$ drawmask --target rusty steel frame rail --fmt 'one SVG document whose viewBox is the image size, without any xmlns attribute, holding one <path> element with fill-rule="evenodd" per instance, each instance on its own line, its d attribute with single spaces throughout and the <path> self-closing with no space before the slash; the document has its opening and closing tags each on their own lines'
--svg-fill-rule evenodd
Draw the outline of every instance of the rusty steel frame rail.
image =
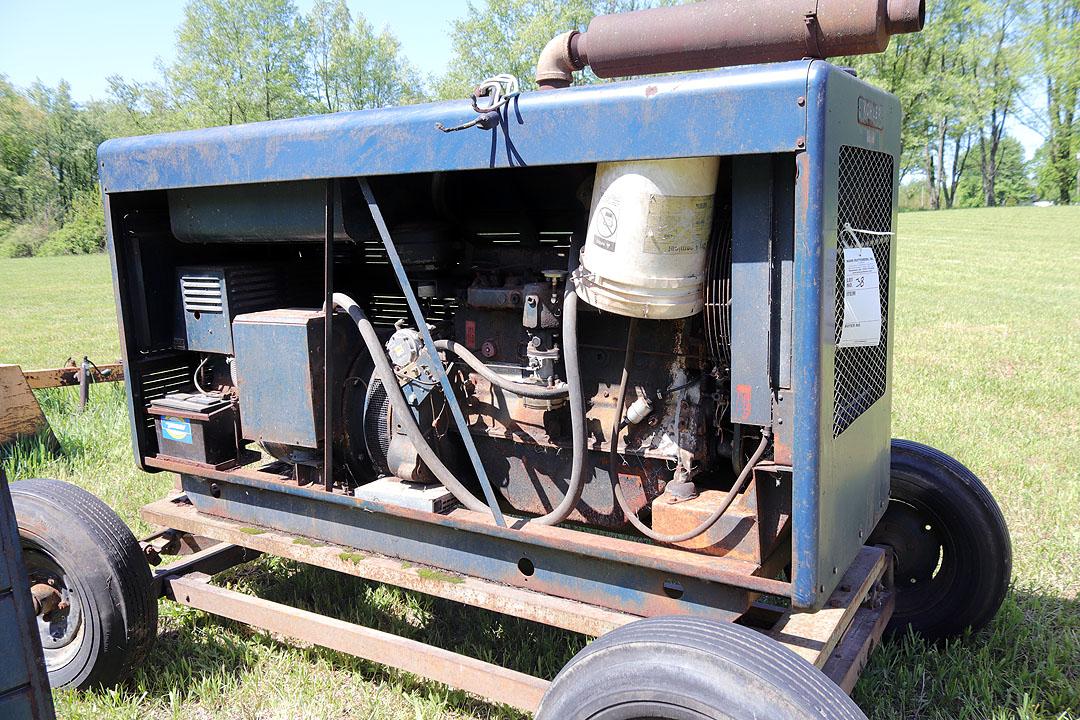
<svg viewBox="0 0 1080 720">
<path fill-rule="evenodd" d="M 282 635 L 390 666 L 470 692 L 490 700 L 530 712 L 535 712 L 549 685 L 548 681 L 467 656 L 388 633 L 212 585 L 207 575 L 199 573 L 182 576 L 169 576 L 163 580 L 166 596 L 178 603 Z"/>
<path fill-rule="evenodd" d="M 522 709 L 533 710 L 548 682 L 439 649 L 379 632 L 208 585 L 208 576 L 266 553 L 588 635 L 597 636 L 639 617 L 472 577 L 440 573 L 389 558 L 330 544 L 313 544 L 270 529 L 247 527 L 236 521 L 201 514 L 181 495 L 144 506 L 143 517 L 148 521 L 217 540 L 221 543 L 154 572 L 160 594 L 198 609 L 419 674 Z M 739 622 L 753 626 L 821 670 L 849 694 L 872 651 L 880 641 L 895 606 L 888 551 L 866 546 L 848 569 L 824 610 L 809 614 L 759 603 Z M 337 644 L 329 644 L 330 629 L 348 628 Z M 387 648 L 409 651 L 409 665 Z M 452 663 L 460 663 L 465 671 L 451 672 Z M 510 685 L 498 688 L 504 677 Z"/>
<path fill-rule="evenodd" d="M 769 630 L 767 634 L 794 651 L 799 656 L 818 667 L 823 668 L 847 631 L 851 626 L 856 614 L 867 599 L 873 604 L 878 603 L 875 596 L 876 588 L 886 579 L 887 569 L 892 564 L 885 550 L 873 547 L 863 547 L 822 610 L 815 612 L 785 612 Z"/>
<path fill-rule="evenodd" d="M 159 597 L 164 595 L 168 579 L 198 573 L 211 576 L 241 564 L 249 562 L 259 557 L 262 553 L 252 549 L 236 545 L 219 543 L 206 549 L 196 552 L 170 564 L 153 570 L 151 582 L 152 592 Z"/>
<path fill-rule="evenodd" d="M 281 635 L 393 667 L 470 692 L 486 700 L 534 713 L 549 686 L 549 681 L 414 640 L 209 584 L 211 575 L 257 557 L 262 553 L 224 542 L 154 573 L 157 593 L 180 604 Z M 889 585 L 888 554 L 879 548 L 865 548 L 845 575 L 841 586 L 830 599 L 831 613 L 796 613 L 758 605 L 759 620 L 775 610 L 774 629 L 763 631 L 816 666 L 849 694 L 892 615 L 896 598 Z M 255 542 L 262 542 L 274 553 L 295 545 L 289 538 L 268 533 L 240 533 Z M 335 564 L 325 562 L 338 548 L 323 547 L 320 554 L 292 553 L 282 555 L 327 568 Z M 213 526 L 220 529 L 236 522 L 213 519 Z M 806 630 L 807 637 L 792 635 L 797 630 Z M 167 499 L 154 505 L 173 504 Z M 432 587 L 418 589 L 431 593 Z M 196 514 L 189 506 L 186 514 Z M 502 588 L 514 594 L 515 588 Z"/>
<path fill-rule="evenodd" d="M 762 569 L 752 563 L 723 557 L 707 556 L 677 548 L 648 544 L 556 526 L 537 526 L 524 519 L 515 521 L 507 527 L 499 527 L 489 515 L 460 508 L 441 515 L 363 500 L 357 498 L 296 485 L 289 477 L 243 467 L 235 470 L 219 470 L 169 458 L 155 456 L 144 458 L 147 466 L 179 473 L 185 480 L 203 483 L 226 483 L 239 485 L 254 491 L 260 490 L 333 503 L 414 522 L 436 525 L 494 539 L 501 539 L 640 567 L 644 569 L 668 572 L 749 591 L 787 597 L 791 594 L 791 583 L 756 574 Z"/>
<path fill-rule="evenodd" d="M 267 528 L 245 526 L 239 522 L 198 513 L 191 505 L 175 499 L 166 499 L 144 506 L 141 515 L 146 522 L 205 537 L 229 544 L 215 547 L 239 546 L 373 581 L 392 585 L 472 606 L 595 637 L 640 618 L 639 616 L 455 573 L 441 572 L 420 564 L 403 564 L 401 560 L 328 543 L 317 543 Z M 178 573 L 183 566 L 176 564 L 158 570 L 158 576 Z M 192 556 L 187 566 L 205 572 L 197 556 Z"/>
<path fill-rule="evenodd" d="M 31 389 L 43 389 L 61 387 L 76 386 L 81 383 L 81 367 L 77 366 L 22 371 L 27 383 Z M 94 384 L 110 382 L 119 382 L 124 380 L 124 372 L 123 365 L 119 363 L 99 365 L 90 369 L 89 374 L 90 382 Z"/>
</svg>

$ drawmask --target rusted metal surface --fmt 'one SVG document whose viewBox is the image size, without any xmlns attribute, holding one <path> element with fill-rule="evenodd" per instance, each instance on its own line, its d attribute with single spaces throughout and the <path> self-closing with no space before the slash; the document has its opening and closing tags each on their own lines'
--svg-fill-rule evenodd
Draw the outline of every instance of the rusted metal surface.
<svg viewBox="0 0 1080 720">
<path fill-rule="evenodd" d="M 168 555 L 189 556 L 218 544 L 219 541 L 209 538 L 195 535 L 175 529 L 167 528 L 140 539 L 139 543 L 150 564 L 156 566 L 160 564 L 162 555 Z"/>
<path fill-rule="evenodd" d="M 763 484 L 755 480 L 708 531 L 697 537 L 677 544 L 677 546 L 712 555 L 723 556 L 757 564 L 762 564 L 789 532 L 790 515 L 775 503 L 757 503 L 757 495 Z M 694 499 L 670 504 L 662 498 L 652 504 L 652 527 L 656 532 L 667 535 L 676 535 L 697 526 L 715 510 L 726 493 L 714 490 L 705 490 Z M 774 482 L 772 475 L 767 475 L 766 485 Z M 759 507 L 765 515 L 759 522 Z M 784 545 L 789 557 L 789 546 Z"/>
<path fill-rule="evenodd" d="M 885 575 L 888 563 L 886 551 L 873 547 L 863 547 L 853 563 L 844 574 L 835 592 L 831 595 L 824 608 L 816 612 L 787 612 L 772 628 L 768 634 L 808 661 L 820 668 L 824 666 L 862 604 Z"/>
<path fill-rule="evenodd" d="M 176 602 L 293 638 L 401 669 L 528 712 L 535 711 L 549 684 L 544 680 L 470 657 L 376 630 L 211 585 L 205 577 L 173 577 L 166 580 L 167 595 Z"/>
<path fill-rule="evenodd" d="M 536 526 L 523 519 L 514 521 L 510 527 L 500 528 L 485 514 L 458 508 L 446 514 L 435 514 L 367 501 L 335 493 L 329 494 L 296 485 L 286 477 L 246 468 L 233 471 L 215 471 L 199 469 L 200 479 L 185 475 L 184 480 L 217 481 L 219 493 L 224 493 L 228 483 L 241 484 L 254 500 L 253 488 L 296 497 L 304 497 L 374 514 L 390 516 L 422 525 L 435 525 L 462 532 L 459 537 L 473 536 L 505 540 L 526 547 L 543 548 L 631 567 L 681 575 L 713 583 L 786 597 L 790 591 L 789 583 L 756 575 L 759 569 L 756 565 L 726 558 L 709 557 L 676 549 L 556 527 Z M 193 471 L 185 464 L 157 457 L 147 459 L 147 465 L 184 474 Z"/>
<path fill-rule="evenodd" d="M 447 574 L 422 566 L 403 564 L 399 560 L 329 544 L 315 543 L 267 528 L 243 526 L 235 522 L 200 514 L 181 497 L 159 501 L 143 508 L 143 518 L 150 522 L 168 524 L 222 540 L 222 545 L 154 573 L 163 593 L 185 604 L 316 644 L 325 644 L 307 634 L 309 620 L 339 622 L 308 613 L 294 618 L 287 607 L 277 627 L 264 624 L 264 601 L 241 595 L 242 604 L 234 605 L 228 591 L 211 588 L 203 595 L 192 595 L 188 588 L 207 588 L 203 574 L 212 574 L 264 552 L 371 580 L 391 584 L 596 637 L 638 617 L 456 574 Z M 756 602 L 738 622 L 760 629 L 823 670 L 849 693 L 888 622 L 894 606 L 893 593 L 879 589 L 885 580 L 886 552 L 877 548 L 865 548 L 831 597 L 826 609 L 816 613 L 792 613 L 789 609 Z M 492 693 L 506 689 L 501 674 L 487 686 L 463 686 L 431 674 L 431 670 L 406 669 L 505 703 L 504 696 Z M 403 667 L 395 660 L 359 655 L 398 667 Z M 421 656 L 438 650 L 416 643 Z M 355 650 L 327 645 L 356 655 Z M 177 597 L 177 588 L 182 588 L 183 597 Z M 247 549 L 226 543 L 242 543 Z"/>
<path fill-rule="evenodd" d="M 0 364 L 0 447 L 22 437 L 39 436 L 45 438 L 48 448 L 54 452 L 59 446 L 46 418 L 19 365 Z"/>
<path fill-rule="evenodd" d="M 742 0 L 710 0 L 703 2 L 594 17 L 585 33 L 567 32 L 554 38 L 541 54 L 536 73 L 537 83 L 546 88 L 567 87 L 574 71 L 590 67 L 597 76 L 606 78 L 703 69 L 738 65 L 883 52 L 892 35 L 921 31 L 925 10 L 925 0 L 776 0 L 769 2 L 746 2 Z"/>
<path fill-rule="evenodd" d="M 155 570 L 152 575 L 152 581 L 155 594 L 160 595 L 164 593 L 164 582 L 169 577 L 186 575 L 192 573 L 202 573 L 208 575 L 213 575 L 233 567 L 256 559 L 262 553 L 242 546 L 220 543 Z"/>
<path fill-rule="evenodd" d="M 214 537 L 221 541 L 370 580 L 389 584 L 516 617 L 596 637 L 640 617 L 456 573 L 441 572 L 420 564 L 403 564 L 401 560 L 332 544 L 314 543 L 304 538 L 257 526 L 246 526 L 237 522 L 198 513 L 193 506 L 182 500 L 161 500 L 141 509 L 144 520 Z M 175 566 L 161 570 L 159 574 L 176 573 Z"/>
<path fill-rule="evenodd" d="M 38 583 L 30 587 L 30 591 L 35 615 L 40 616 L 44 616 L 58 609 L 62 610 L 67 608 L 67 604 L 64 602 L 60 593 L 54 586 L 44 583 Z"/>
<path fill-rule="evenodd" d="M 633 509 L 640 510 L 663 492 L 672 470 L 667 466 L 682 457 L 696 466 L 705 466 L 709 445 L 703 414 L 686 411 L 708 398 L 698 382 L 657 401 L 655 393 L 669 387 L 680 387 L 698 377 L 708 363 L 701 346 L 686 329 L 684 320 L 657 327 L 657 342 L 639 353 L 635 361 L 635 378 L 655 402 L 655 409 L 641 422 L 629 426 L 619 439 L 623 491 Z M 486 466 L 498 469 L 504 481 L 497 489 L 516 511 L 539 515 L 550 512 L 564 496 L 570 474 L 573 441 L 568 407 L 540 408 L 532 401 L 494 387 L 489 380 L 465 367 L 461 371 L 461 384 L 471 388 L 464 405 L 469 427 Z M 589 417 L 587 443 L 592 477 L 586 482 L 581 499 L 568 520 L 606 529 L 620 529 L 628 525 L 614 497 L 606 469 L 610 427 L 615 413 L 618 373 L 627 328 L 622 318 L 600 322 L 589 314 L 581 318 L 579 352 L 583 360 L 582 377 Z M 468 322 L 480 331 L 474 344 L 491 343 L 499 348 L 506 373 L 521 372 L 513 353 L 520 327 L 517 318 L 478 313 L 475 308 L 463 308 L 455 319 L 458 336 L 468 337 Z"/>
<path fill-rule="evenodd" d="M 856 612 L 849 627 L 841 640 L 822 668 L 823 672 L 846 692 L 851 693 L 867 663 L 871 651 L 879 644 L 895 608 L 895 592 L 887 592 L 877 599 L 874 607 L 863 607 Z"/>
<path fill-rule="evenodd" d="M 291 488 L 289 493 L 220 481 L 212 489 L 204 480 L 184 475 L 183 486 L 198 511 L 252 525 L 260 524 L 294 535 L 396 558 L 402 562 L 427 564 L 447 572 L 461 574 L 645 617 L 674 614 L 693 615 L 721 620 L 732 619 L 746 610 L 753 592 L 735 585 L 702 578 L 716 568 L 660 563 L 654 568 L 643 567 L 662 549 L 679 556 L 691 553 L 582 533 L 587 539 L 616 540 L 617 546 L 628 546 L 620 554 L 593 547 L 575 547 L 561 538 L 533 538 L 533 533 L 503 528 L 501 533 L 479 532 L 494 526 L 473 525 L 462 517 L 435 516 L 435 520 L 420 519 L 431 514 L 386 512 L 382 504 L 318 492 L 314 495 L 304 493 L 309 488 Z M 698 556 L 714 565 L 739 566 L 752 573 L 756 566 L 731 560 Z M 755 576 L 742 579 L 748 584 L 766 580 Z M 769 580 L 770 586 L 785 584 Z M 679 587 L 672 593 L 668 585 Z"/>
<path fill-rule="evenodd" d="M 76 366 L 58 368 L 23 371 L 24 378 L 31 389 L 41 389 L 80 385 L 81 368 Z M 99 365 L 89 369 L 88 376 L 91 383 L 116 382 L 124 380 L 124 371 L 121 363 Z"/>
</svg>

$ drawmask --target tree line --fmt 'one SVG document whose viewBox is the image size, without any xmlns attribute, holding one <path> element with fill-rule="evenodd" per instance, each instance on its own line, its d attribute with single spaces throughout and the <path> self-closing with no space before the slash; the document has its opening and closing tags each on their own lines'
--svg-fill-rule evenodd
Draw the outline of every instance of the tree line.
<svg viewBox="0 0 1080 720">
<path fill-rule="evenodd" d="M 933 209 L 978 205 L 992 206 L 1037 197 L 1066 204 L 1076 200 L 1080 128 L 1075 124 L 1080 95 L 1080 0 L 940 0 L 928 3 L 926 25 L 922 33 L 895 37 L 885 54 L 850 59 L 860 74 L 899 96 L 905 110 L 902 174 L 921 178 L 908 187 L 920 191 L 924 205 Z M 1021 145 L 1005 131 L 1009 120 L 1029 126 L 1046 138 L 1030 168 L 1025 166 Z"/>
<path fill-rule="evenodd" d="M 103 227 L 96 173 L 95 148 L 106 138 L 464 97 L 481 80 L 497 73 L 512 72 L 529 88 L 538 51 L 554 34 L 573 27 L 583 28 L 593 15 L 638 9 L 675 0 L 488 0 L 470 4 L 450 29 L 453 50 L 444 74 L 426 77 L 408 60 L 392 31 L 378 30 L 341 0 L 318 0 L 306 15 L 290 0 L 189 0 L 176 35 L 175 61 L 159 67 L 159 79 L 146 83 L 110 76 L 105 99 L 76 103 L 66 82 L 17 88 L 0 74 L 0 256 L 93 252 L 103 247 Z M 895 37 L 885 54 L 836 60 L 852 67 L 863 77 L 898 95 L 905 109 L 902 201 L 906 207 L 944 208 L 1028 202 L 1037 197 L 1060 203 L 1076 202 L 1080 145 L 1080 0 L 930 0 L 924 32 Z M 1025 161 L 1022 146 L 1006 132 L 1009 123 L 1022 122 L 1046 138 L 1032 162 Z"/>
</svg>

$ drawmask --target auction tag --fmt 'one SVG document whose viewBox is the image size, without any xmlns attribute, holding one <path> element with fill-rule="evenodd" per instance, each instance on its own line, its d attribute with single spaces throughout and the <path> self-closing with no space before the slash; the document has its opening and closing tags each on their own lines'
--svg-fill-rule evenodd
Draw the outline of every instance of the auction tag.
<svg viewBox="0 0 1080 720">
<path fill-rule="evenodd" d="M 844 296 L 843 319 L 841 335 L 837 345 L 841 347 L 870 346 L 879 346 L 882 324 L 878 269 L 873 250 L 869 248 L 844 248 Z"/>
</svg>

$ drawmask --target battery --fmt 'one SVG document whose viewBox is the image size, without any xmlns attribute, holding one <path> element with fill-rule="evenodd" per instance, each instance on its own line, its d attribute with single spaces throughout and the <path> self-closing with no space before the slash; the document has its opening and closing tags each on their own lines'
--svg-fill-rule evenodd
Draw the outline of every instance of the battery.
<svg viewBox="0 0 1080 720">
<path fill-rule="evenodd" d="M 215 394 L 172 393 L 161 398 L 153 400 L 147 412 L 154 417 L 159 455 L 223 469 L 239 463 L 240 449 L 238 441 L 236 405 L 232 398 Z"/>
</svg>

